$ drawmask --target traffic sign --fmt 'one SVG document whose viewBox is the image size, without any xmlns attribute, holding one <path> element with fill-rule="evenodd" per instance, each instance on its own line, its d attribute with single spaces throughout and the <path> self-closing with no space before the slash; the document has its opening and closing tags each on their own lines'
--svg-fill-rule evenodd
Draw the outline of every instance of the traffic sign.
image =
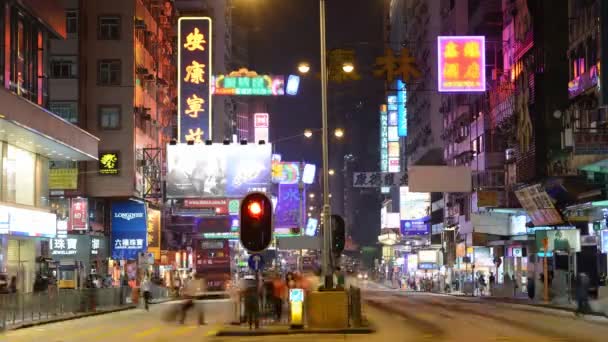
<svg viewBox="0 0 608 342">
<path fill-rule="evenodd" d="M 251 270 L 255 271 L 259 271 L 263 269 L 265 264 L 262 255 L 258 254 L 251 254 L 248 260 L 248 265 Z"/>
</svg>

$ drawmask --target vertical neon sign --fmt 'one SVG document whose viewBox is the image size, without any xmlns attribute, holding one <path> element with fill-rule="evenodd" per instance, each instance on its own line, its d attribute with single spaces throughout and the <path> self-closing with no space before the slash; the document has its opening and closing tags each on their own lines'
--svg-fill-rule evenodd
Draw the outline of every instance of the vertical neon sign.
<svg viewBox="0 0 608 342">
<path fill-rule="evenodd" d="M 400 80 L 397 80 L 397 93 L 398 127 L 398 133 L 399 137 L 406 137 L 407 135 L 407 95 L 406 86 L 404 82 Z"/>
<path fill-rule="evenodd" d="M 211 62 L 212 54 L 212 23 L 210 17 L 180 17 L 178 23 L 178 142 L 192 141 L 199 143 L 212 138 L 212 105 L 210 87 L 212 68 Z"/>
<path fill-rule="evenodd" d="M 387 105 L 381 105 L 380 108 L 380 168 L 381 172 L 388 172 L 388 122 Z"/>
</svg>

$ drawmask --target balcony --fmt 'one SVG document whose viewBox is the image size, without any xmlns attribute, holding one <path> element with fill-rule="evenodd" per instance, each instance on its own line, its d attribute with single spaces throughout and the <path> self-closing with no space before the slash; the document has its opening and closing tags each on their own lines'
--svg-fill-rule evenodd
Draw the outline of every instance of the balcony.
<svg viewBox="0 0 608 342">
<path fill-rule="evenodd" d="M 493 126 L 495 127 L 501 124 L 506 119 L 513 115 L 514 107 L 514 92 L 515 90 L 513 84 L 509 82 L 505 82 L 490 91 L 490 113 L 492 118 Z"/>
<path fill-rule="evenodd" d="M 483 152 L 476 155 L 471 162 L 471 168 L 475 171 L 481 171 L 491 169 L 498 169 L 503 170 L 505 159 L 505 152 Z"/>
<path fill-rule="evenodd" d="M 608 154 L 608 128 L 591 128 L 587 129 L 578 129 L 573 132 L 573 151 L 575 155 L 586 155 L 595 154 L 595 155 L 602 154 L 600 155 Z"/>
</svg>

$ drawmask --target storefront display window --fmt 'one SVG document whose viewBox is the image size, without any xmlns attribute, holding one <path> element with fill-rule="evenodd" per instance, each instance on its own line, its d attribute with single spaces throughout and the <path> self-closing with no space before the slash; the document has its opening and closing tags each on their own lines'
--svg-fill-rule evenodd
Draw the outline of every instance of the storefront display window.
<svg viewBox="0 0 608 342">
<path fill-rule="evenodd" d="M 34 196 L 35 196 L 36 166 L 36 155 L 32 153 L 11 145 L 6 144 L 6 153 L 3 159 L 3 180 L 6 185 L 3 191 L 3 199 L 7 202 L 12 202 L 27 205 L 35 205 Z"/>
</svg>

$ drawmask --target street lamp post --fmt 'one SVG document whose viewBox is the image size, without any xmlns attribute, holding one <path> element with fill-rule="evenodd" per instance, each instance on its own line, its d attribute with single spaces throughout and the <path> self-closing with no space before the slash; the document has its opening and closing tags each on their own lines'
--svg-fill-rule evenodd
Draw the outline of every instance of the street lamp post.
<svg viewBox="0 0 608 342">
<path fill-rule="evenodd" d="M 333 288 L 333 274 L 330 256 L 331 250 L 331 234 L 330 219 L 331 211 L 329 199 L 329 187 L 328 174 L 329 170 L 328 153 L 328 124 L 327 101 L 327 80 L 326 47 L 325 0 L 319 0 L 320 10 L 320 54 L 321 76 L 321 93 L 322 125 L 322 151 L 323 173 L 323 233 L 322 268 L 324 279 L 324 284 L 326 289 Z"/>
</svg>

